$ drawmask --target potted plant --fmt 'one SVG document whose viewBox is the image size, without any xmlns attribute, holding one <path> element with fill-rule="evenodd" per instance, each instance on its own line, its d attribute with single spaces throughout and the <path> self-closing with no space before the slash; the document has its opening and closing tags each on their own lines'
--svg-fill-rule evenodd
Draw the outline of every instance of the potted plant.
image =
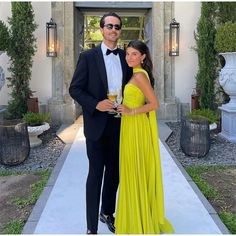
<svg viewBox="0 0 236 236">
<path fill-rule="evenodd" d="M 236 23 L 229 22 L 225 22 L 227 23 L 220 25 L 217 29 L 215 41 L 215 48 L 218 53 L 225 59 L 225 64 L 223 68 L 221 69 L 219 77 L 219 82 L 220 84 L 223 88 L 226 93 L 230 96 L 230 100 L 229 103 L 225 104 L 224 107 L 229 109 L 236 110 Z"/>
<path fill-rule="evenodd" d="M 196 109 L 192 111 L 188 113 L 187 112 L 187 117 L 191 119 L 196 119 L 200 118 L 198 119 L 204 118 L 208 120 L 209 122 L 209 129 L 212 130 L 217 128 L 216 120 L 216 116 L 214 112 L 215 111 L 213 111 L 209 109 Z"/>
<path fill-rule="evenodd" d="M 30 147 L 34 147 L 39 146 L 42 142 L 42 140 L 38 138 L 38 135 L 42 134 L 42 133 L 50 128 L 50 126 L 48 122 L 50 122 L 50 114 L 48 113 L 40 113 L 28 112 L 23 115 L 23 120 L 28 126 L 28 130 L 30 142 Z"/>
</svg>

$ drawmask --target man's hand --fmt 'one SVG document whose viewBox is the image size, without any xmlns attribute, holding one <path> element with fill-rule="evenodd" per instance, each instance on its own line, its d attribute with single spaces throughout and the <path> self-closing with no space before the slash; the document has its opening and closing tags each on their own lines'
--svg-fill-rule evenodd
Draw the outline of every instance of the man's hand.
<svg viewBox="0 0 236 236">
<path fill-rule="evenodd" d="M 101 101 L 97 104 L 96 109 L 103 112 L 112 112 L 116 111 L 114 109 L 115 107 L 114 102 L 112 102 L 111 100 L 107 99 L 104 99 L 106 100 Z"/>
</svg>

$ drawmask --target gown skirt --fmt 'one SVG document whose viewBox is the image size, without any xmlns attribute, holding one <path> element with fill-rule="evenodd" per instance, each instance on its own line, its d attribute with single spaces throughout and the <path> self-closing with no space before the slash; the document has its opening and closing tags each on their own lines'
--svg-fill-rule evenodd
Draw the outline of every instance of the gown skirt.
<svg viewBox="0 0 236 236">
<path fill-rule="evenodd" d="M 116 234 L 149 234 L 172 233 L 174 230 L 170 222 L 164 217 L 164 202 L 161 167 L 159 145 L 158 130 L 155 111 L 152 111 L 147 114 L 146 113 L 133 115 L 122 115 L 121 121 L 120 142 L 120 181 L 118 197 L 118 201 L 115 220 Z M 145 104 L 145 97 L 141 90 L 133 84 L 129 83 L 125 87 L 123 104 L 132 109 L 140 107 Z M 134 73 L 142 72 L 148 77 L 146 70 L 134 68 Z"/>
</svg>

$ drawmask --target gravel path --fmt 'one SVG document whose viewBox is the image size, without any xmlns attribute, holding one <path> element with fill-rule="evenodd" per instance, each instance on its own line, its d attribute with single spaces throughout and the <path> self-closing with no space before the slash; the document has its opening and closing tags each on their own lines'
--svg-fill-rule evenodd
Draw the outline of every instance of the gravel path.
<svg viewBox="0 0 236 236">
<path fill-rule="evenodd" d="M 180 146 L 180 122 L 169 122 L 165 124 L 167 124 L 173 132 L 169 138 L 168 137 L 167 143 L 169 147 L 175 156 L 180 162 L 183 166 L 196 165 L 236 165 L 236 143 L 233 143 L 226 140 L 222 138 L 218 135 L 212 131 L 211 132 L 211 145 L 209 153 L 204 157 L 200 158 L 196 157 L 190 157 L 184 154 L 181 149 Z"/>
<path fill-rule="evenodd" d="M 52 169 L 55 165 L 58 158 L 61 154 L 65 145 L 56 135 L 57 130 L 59 129 L 60 125 L 54 124 L 50 124 L 50 129 L 44 132 L 44 133 L 39 136 L 43 142 L 39 147 L 31 148 L 29 157 L 22 163 L 18 165 L 13 166 L 9 166 L 0 164 L 0 171 L 2 170 L 13 171 L 30 171 L 39 170 Z"/>
</svg>

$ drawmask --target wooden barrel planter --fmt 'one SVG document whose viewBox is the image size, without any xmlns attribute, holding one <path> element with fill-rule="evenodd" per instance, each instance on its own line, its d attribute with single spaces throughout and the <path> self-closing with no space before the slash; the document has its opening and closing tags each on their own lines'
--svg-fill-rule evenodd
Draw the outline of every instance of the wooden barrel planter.
<svg viewBox="0 0 236 236">
<path fill-rule="evenodd" d="M 180 142 L 180 146 L 182 150 L 186 155 L 194 157 L 203 157 L 209 152 L 210 148 L 210 138 L 209 121 L 206 119 L 193 119 L 185 117 L 181 119 L 181 129 Z"/>
<path fill-rule="evenodd" d="M 0 125 L 0 163 L 6 165 L 16 165 L 21 163 L 29 156 L 30 148 L 29 137 L 26 123 L 17 123 L 19 124 L 14 124 L 9 125 L 3 124 Z"/>
</svg>

